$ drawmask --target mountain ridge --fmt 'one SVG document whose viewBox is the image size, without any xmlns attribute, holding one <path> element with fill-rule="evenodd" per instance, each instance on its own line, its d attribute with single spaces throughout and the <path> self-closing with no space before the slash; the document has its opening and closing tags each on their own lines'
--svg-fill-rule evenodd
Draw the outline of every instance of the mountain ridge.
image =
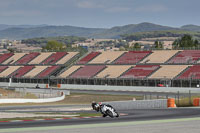
<svg viewBox="0 0 200 133">
<path fill-rule="evenodd" d="M 197 31 L 195 32 L 200 31 L 200 26 L 194 25 L 185 25 L 179 28 L 175 27 L 165 26 L 157 24 L 155 24 L 147 22 L 142 22 L 144 23 L 134 24 L 130 24 L 122 26 L 115 26 L 111 28 L 87 28 L 83 27 L 71 26 L 66 25 L 64 26 L 44 25 L 18 25 L 20 26 L 14 25 L 4 25 L 4 27 L 2 30 L 3 24 L 0 24 L 0 39 L 23 39 L 39 37 L 44 37 L 65 36 L 76 36 L 94 38 L 120 38 L 121 35 L 134 33 L 141 32 L 159 31 L 176 30 Z M 7 26 L 9 28 L 4 28 Z"/>
</svg>

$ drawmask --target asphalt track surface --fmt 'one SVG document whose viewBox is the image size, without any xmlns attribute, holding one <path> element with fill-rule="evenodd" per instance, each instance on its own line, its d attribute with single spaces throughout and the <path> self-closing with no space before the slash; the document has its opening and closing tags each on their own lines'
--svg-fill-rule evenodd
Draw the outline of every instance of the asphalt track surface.
<svg viewBox="0 0 200 133">
<path fill-rule="evenodd" d="M 199 118 L 200 116 L 200 108 L 177 108 L 173 109 L 144 109 L 138 110 L 140 109 L 134 110 L 119 110 L 118 112 L 122 114 L 127 114 L 122 116 L 121 116 L 118 118 L 111 118 L 107 117 L 105 118 L 99 117 L 101 118 L 75 119 L 58 120 L 38 121 L 18 122 L 0 123 L 0 132 L 2 128 L 3 129 L 19 128 L 36 127 L 42 127 L 61 126 L 66 126 L 92 124 L 102 124 L 111 123 L 130 122 L 137 122 L 144 121 L 159 120 L 174 119 L 187 118 Z M 74 111 L 77 112 L 95 113 L 97 112 L 91 111 Z M 3 110 L 1 107 L 0 109 L 3 111 Z"/>
</svg>

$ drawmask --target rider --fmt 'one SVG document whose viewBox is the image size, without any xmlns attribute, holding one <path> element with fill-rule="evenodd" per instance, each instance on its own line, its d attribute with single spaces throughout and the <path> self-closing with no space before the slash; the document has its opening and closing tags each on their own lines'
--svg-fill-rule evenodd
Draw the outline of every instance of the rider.
<svg viewBox="0 0 200 133">
<path fill-rule="evenodd" d="M 103 113 L 103 117 L 106 117 L 108 115 L 102 110 L 104 107 L 105 106 L 113 108 L 111 105 L 107 104 L 97 103 L 94 101 L 92 103 L 92 107 L 94 111 L 95 109 L 98 113 L 100 111 L 102 115 Z"/>
</svg>

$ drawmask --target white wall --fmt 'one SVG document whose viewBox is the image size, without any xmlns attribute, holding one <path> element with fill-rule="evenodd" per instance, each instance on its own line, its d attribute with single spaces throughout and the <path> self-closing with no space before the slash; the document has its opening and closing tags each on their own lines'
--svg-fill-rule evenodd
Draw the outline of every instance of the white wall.
<svg viewBox="0 0 200 133">
<path fill-rule="evenodd" d="M 10 83 L 10 88 L 11 87 L 30 87 L 35 88 L 37 84 L 38 83 Z M 2 87 L 6 87 L 9 86 L 9 83 L 7 82 L 0 82 L 0 86 Z M 38 84 L 40 88 L 46 88 L 46 84 Z"/>
<path fill-rule="evenodd" d="M 83 85 L 67 84 L 62 84 L 61 87 L 63 89 L 67 89 L 84 90 L 100 90 L 117 91 L 137 91 L 154 92 L 173 92 L 177 93 L 179 91 L 181 93 L 189 93 L 189 89 L 190 91 L 191 89 L 192 93 L 200 93 L 200 88 L 188 88 L 172 87 L 151 87 L 135 86 L 115 86 L 99 85 Z"/>
<path fill-rule="evenodd" d="M 117 110 L 125 110 L 140 109 L 166 109 L 167 107 L 167 99 L 160 99 L 156 100 L 144 100 L 128 101 L 119 101 L 107 102 L 103 102 L 111 105 Z"/>
<path fill-rule="evenodd" d="M 65 98 L 65 94 L 63 92 L 63 95 L 59 97 L 53 98 L 38 99 L 0 99 L 0 104 L 7 103 L 41 103 L 54 102 L 63 100 Z"/>
</svg>

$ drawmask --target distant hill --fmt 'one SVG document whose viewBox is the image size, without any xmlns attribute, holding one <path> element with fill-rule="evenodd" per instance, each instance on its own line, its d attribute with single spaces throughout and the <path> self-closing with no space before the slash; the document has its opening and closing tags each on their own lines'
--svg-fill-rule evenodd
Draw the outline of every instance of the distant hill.
<svg viewBox="0 0 200 133">
<path fill-rule="evenodd" d="M 10 28 L 30 28 L 41 27 L 48 26 L 46 24 L 40 25 L 12 25 L 0 24 L 0 30 L 4 30 Z"/>
<path fill-rule="evenodd" d="M 122 39 L 130 41 L 135 40 L 141 40 L 143 38 L 151 38 L 166 37 L 181 37 L 185 35 L 185 34 L 189 34 L 193 36 L 196 39 L 200 40 L 200 34 L 199 32 L 189 31 L 174 30 L 171 30 L 167 31 L 158 31 L 144 32 L 140 32 L 129 34 L 125 34 L 121 36 L 122 38 Z"/>
<path fill-rule="evenodd" d="M 38 25 L 21 25 L 17 26 L 9 25 L 0 25 L 0 39 L 24 39 L 42 37 L 46 37 L 67 36 L 77 36 L 81 37 L 98 38 L 120 38 L 121 35 L 128 34 L 132 34 L 140 32 L 162 31 L 200 31 L 200 26 L 192 25 L 187 25 L 180 27 L 182 28 L 177 28 L 150 23 L 144 22 L 146 23 L 135 24 L 131 24 L 123 26 L 118 26 L 111 28 L 107 29 L 99 28 L 89 28 L 70 26 L 58 26 Z"/>
<path fill-rule="evenodd" d="M 0 31 L 0 38 L 11 39 L 25 39 L 29 38 L 44 37 L 48 37 L 65 36 L 81 36 L 85 37 L 95 33 L 97 33 L 101 32 L 105 29 L 91 28 L 86 28 L 70 26 L 43 26 L 45 27 L 27 28 L 10 28 L 3 30 Z"/>
<path fill-rule="evenodd" d="M 200 33 L 200 26 L 194 25 L 185 25 L 180 28 L 180 29 L 184 30 L 193 31 L 199 31 Z"/>
<path fill-rule="evenodd" d="M 108 29 L 100 33 L 92 35 L 91 37 L 98 38 L 118 38 L 121 36 L 119 35 L 128 34 L 139 32 L 157 31 L 172 30 L 176 30 L 179 28 L 174 28 L 166 26 L 159 25 L 145 22 L 145 23 L 136 24 L 132 24 L 123 26 L 120 26 L 114 27 L 110 29 Z"/>
</svg>

